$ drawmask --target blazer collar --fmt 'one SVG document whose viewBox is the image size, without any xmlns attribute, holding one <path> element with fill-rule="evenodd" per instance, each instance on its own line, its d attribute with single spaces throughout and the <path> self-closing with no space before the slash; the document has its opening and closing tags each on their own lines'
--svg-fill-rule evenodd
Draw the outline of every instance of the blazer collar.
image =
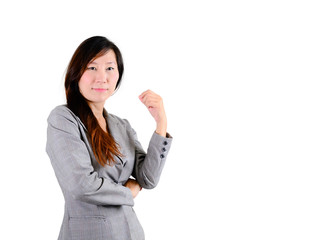
<svg viewBox="0 0 320 240">
<path fill-rule="evenodd" d="M 108 129 L 109 132 L 110 130 L 111 136 L 115 128 L 119 123 L 114 117 L 107 112 L 105 108 L 103 110 L 103 115 L 106 120 Z M 76 118 L 79 123 L 83 128 L 86 131 L 88 131 L 85 125 L 77 115 L 75 115 L 70 109 L 70 111 Z"/>
<path fill-rule="evenodd" d="M 119 121 L 117 121 L 117 120 L 114 116 L 110 114 L 104 109 L 103 112 L 103 114 L 106 120 L 107 124 L 108 131 L 113 135 L 113 131 L 116 129 L 117 129 L 118 124 L 119 126 Z"/>
</svg>

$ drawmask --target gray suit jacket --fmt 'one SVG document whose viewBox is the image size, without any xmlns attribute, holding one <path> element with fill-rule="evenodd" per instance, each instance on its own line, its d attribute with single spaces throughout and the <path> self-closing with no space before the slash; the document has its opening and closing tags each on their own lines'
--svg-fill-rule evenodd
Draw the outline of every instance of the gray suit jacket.
<svg viewBox="0 0 320 240">
<path fill-rule="evenodd" d="M 107 123 L 111 133 L 115 140 L 120 146 L 120 150 L 125 157 L 116 158 L 116 165 L 102 167 L 95 159 L 87 134 L 86 128 L 77 116 L 70 110 L 63 105 L 55 108 L 48 117 L 47 141 L 46 150 L 48 154 L 65 199 L 65 213 L 59 236 L 60 240 L 70 239 L 83 240 L 96 240 L 100 239 L 117 240 L 139 240 L 144 239 L 144 232 L 133 210 L 134 201 L 130 190 L 123 186 L 130 176 L 134 177 L 143 188 L 153 189 L 157 184 L 172 142 L 172 137 L 168 133 L 166 138 L 154 133 L 151 138 L 147 152 L 145 153 L 128 121 L 111 114 L 107 114 Z"/>
</svg>

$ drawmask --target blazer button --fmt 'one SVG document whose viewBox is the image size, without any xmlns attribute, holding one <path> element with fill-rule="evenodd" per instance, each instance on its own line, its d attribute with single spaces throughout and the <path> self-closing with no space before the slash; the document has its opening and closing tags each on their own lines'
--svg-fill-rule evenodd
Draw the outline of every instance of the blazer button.
<svg viewBox="0 0 320 240">
<path fill-rule="evenodd" d="M 161 160 L 162 159 L 165 157 L 162 153 L 160 156 Z"/>
</svg>

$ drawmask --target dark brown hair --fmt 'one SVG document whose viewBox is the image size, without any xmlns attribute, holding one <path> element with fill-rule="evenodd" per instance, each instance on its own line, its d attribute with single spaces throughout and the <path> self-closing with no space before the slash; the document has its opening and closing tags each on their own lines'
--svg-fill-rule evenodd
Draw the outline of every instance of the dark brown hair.
<svg viewBox="0 0 320 240">
<path fill-rule="evenodd" d="M 103 166 L 108 165 L 112 165 L 115 161 L 115 156 L 121 157 L 122 155 L 119 149 L 119 146 L 109 132 L 108 125 L 107 128 L 107 133 L 102 129 L 83 95 L 80 92 L 78 84 L 82 75 L 91 61 L 103 55 L 109 50 L 113 50 L 115 54 L 119 73 L 119 78 L 116 85 L 116 91 L 119 87 L 121 82 L 124 69 L 121 52 L 115 44 L 104 37 L 96 36 L 83 41 L 79 46 L 74 53 L 68 66 L 65 78 L 65 86 L 67 105 L 70 110 L 79 117 L 86 127 L 91 140 L 91 144 L 95 157 L 99 164 Z"/>
</svg>

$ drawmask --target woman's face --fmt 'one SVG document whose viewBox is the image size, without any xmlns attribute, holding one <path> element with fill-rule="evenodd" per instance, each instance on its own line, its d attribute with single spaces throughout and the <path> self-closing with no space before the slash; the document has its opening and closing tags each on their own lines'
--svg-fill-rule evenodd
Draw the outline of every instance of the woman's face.
<svg viewBox="0 0 320 240">
<path fill-rule="evenodd" d="M 79 83 L 79 88 L 81 93 L 89 103 L 94 104 L 104 104 L 107 99 L 112 95 L 115 90 L 116 85 L 119 78 L 118 66 L 117 65 L 116 56 L 113 50 L 109 50 L 102 56 L 97 58 L 89 63 L 85 71 L 81 77 Z"/>
</svg>

